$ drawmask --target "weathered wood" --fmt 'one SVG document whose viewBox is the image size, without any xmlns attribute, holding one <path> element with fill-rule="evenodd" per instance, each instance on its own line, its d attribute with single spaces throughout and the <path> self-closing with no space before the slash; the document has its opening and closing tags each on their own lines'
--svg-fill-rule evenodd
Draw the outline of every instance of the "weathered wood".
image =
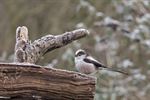
<svg viewBox="0 0 150 100">
<path fill-rule="evenodd" d="M 5 99 L 18 100 L 31 100 L 35 99 L 40 100 L 71 100 L 91 100 L 94 98 L 95 84 L 95 78 L 90 77 L 79 73 L 75 72 L 43 67 L 45 66 L 34 65 L 38 60 L 39 58 L 48 52 L 66 45 L 70 43 L 75 40 L 79 39 L 89 34 L 88 30 L 84 29 L 80 29 L 69 32 L 59 35 L 56 36 L 52 35 L 43 36 L 43 37 L 31 43 L 29 39 L 27 27 L 23 26 L 17 28 L 16 33 L 15 57 L 15 62 L 19 62 L 20 63 L 6 64 L 1 63 L 0 66 L 0 99 L 5 98 Z"/>
<path fill-rule="evenodd" d="M 6 98 L 7 96 L 7 99 L 16 100 L 41 100 L 91 100 L 94 98 L 95 84 L 95 78 L 85 75 L 75 72 L 57 69 L 51 68 L 47 68 L 43 66 L 36 65 L 30 64 L 26 64 L 4 63 L 0 63 L 0 99 L 1 97 L 1 96 Z"/>
<path fill-rule="evenodd" d="M 42 38 L 39 39 L 34 41 L 33 43 L 30 43 L 28 35 L 28 31 L 27 27 L 23 26 L 22 27 L 18 27 L 16 31 L 16 37 L 15 54 L 15 62 L 26 62 L 35 64 L 41 56 L 42 56 L 46 53 L 53 50 L 64 46 L 70 43 L 75 40 L 79 39 L 86 36 L 88 34 L 89 34 L 88 30 L 84 29 L 78 29 L 70 32 L 62 33 L 64 34 L 53 36 L 55 35 L 49 35 L 51 34 L 42 37 Z"/>
</svg>

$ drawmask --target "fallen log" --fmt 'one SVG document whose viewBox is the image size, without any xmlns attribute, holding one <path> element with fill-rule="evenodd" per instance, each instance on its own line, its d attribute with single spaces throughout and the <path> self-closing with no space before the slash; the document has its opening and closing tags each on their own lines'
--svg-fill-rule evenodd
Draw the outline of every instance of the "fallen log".
<svg viewBox="0 0 150 100">
<path fill-rule="evenodd" d="M 5 100 L 9 99 L 14 100 L 93 100 L 94 96 L 95 86 L 95 78 L 76 72 L 63 70 L 51 68 L 48 68 L 43 66 L 31 64 L 21 63 L 0 63 L 0 100 Z"/>
</svg>

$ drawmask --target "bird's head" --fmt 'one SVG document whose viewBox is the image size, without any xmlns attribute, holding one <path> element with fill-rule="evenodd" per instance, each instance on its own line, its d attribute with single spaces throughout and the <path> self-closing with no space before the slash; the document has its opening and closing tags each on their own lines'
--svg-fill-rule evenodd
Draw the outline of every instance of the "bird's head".
<svg viewBox="0 0 150 100">
<path fill-rule="evenodd" d="M 75 58 L 86 58 L 84 57 L 88 56 L 87 52 L 83 51 L 85 50 L 80 49 L 78 50 L 77 50 L 75 54 Z"/>
</svg>

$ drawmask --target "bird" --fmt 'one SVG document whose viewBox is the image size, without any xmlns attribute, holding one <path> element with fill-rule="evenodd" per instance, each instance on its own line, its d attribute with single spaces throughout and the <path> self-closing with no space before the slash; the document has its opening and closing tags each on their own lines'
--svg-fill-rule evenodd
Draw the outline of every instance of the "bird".
<svg viewBox="0 0 150 100">
<path fill-rule="evenodd" d="M 128 73 L 120 70 L 108 67 L 103 64 L 97 60 L 95 59 L 91 56 L 84 50 L 82 49 L 80 49 L 76 51 L 75 54 L 75 60 L 74 58 L 75 62 L 75 66 L 78 72 L 79 71 L 81 73 L 87 74 L 91 74 L 99 70 L 103 70 L 103 69 L 116 72 L 121 73 L 127 75 L 128 75 Z"/>
</svg>

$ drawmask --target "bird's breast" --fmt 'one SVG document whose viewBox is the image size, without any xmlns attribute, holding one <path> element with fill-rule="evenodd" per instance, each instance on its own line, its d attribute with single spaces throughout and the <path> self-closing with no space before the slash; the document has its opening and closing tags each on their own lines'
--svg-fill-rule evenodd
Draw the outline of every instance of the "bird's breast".
<svg viewBox="0 0 150 100">
<path fill-rule="evenodd" d="M 94 65 L 89 63 L 87 63 L 82 60 L 77 60 L 76 62 L 75 60 L 75 65 L 78 71 L 85 74 L 89 74 L 95 72 L 96 70 Z"/>
</svg>

